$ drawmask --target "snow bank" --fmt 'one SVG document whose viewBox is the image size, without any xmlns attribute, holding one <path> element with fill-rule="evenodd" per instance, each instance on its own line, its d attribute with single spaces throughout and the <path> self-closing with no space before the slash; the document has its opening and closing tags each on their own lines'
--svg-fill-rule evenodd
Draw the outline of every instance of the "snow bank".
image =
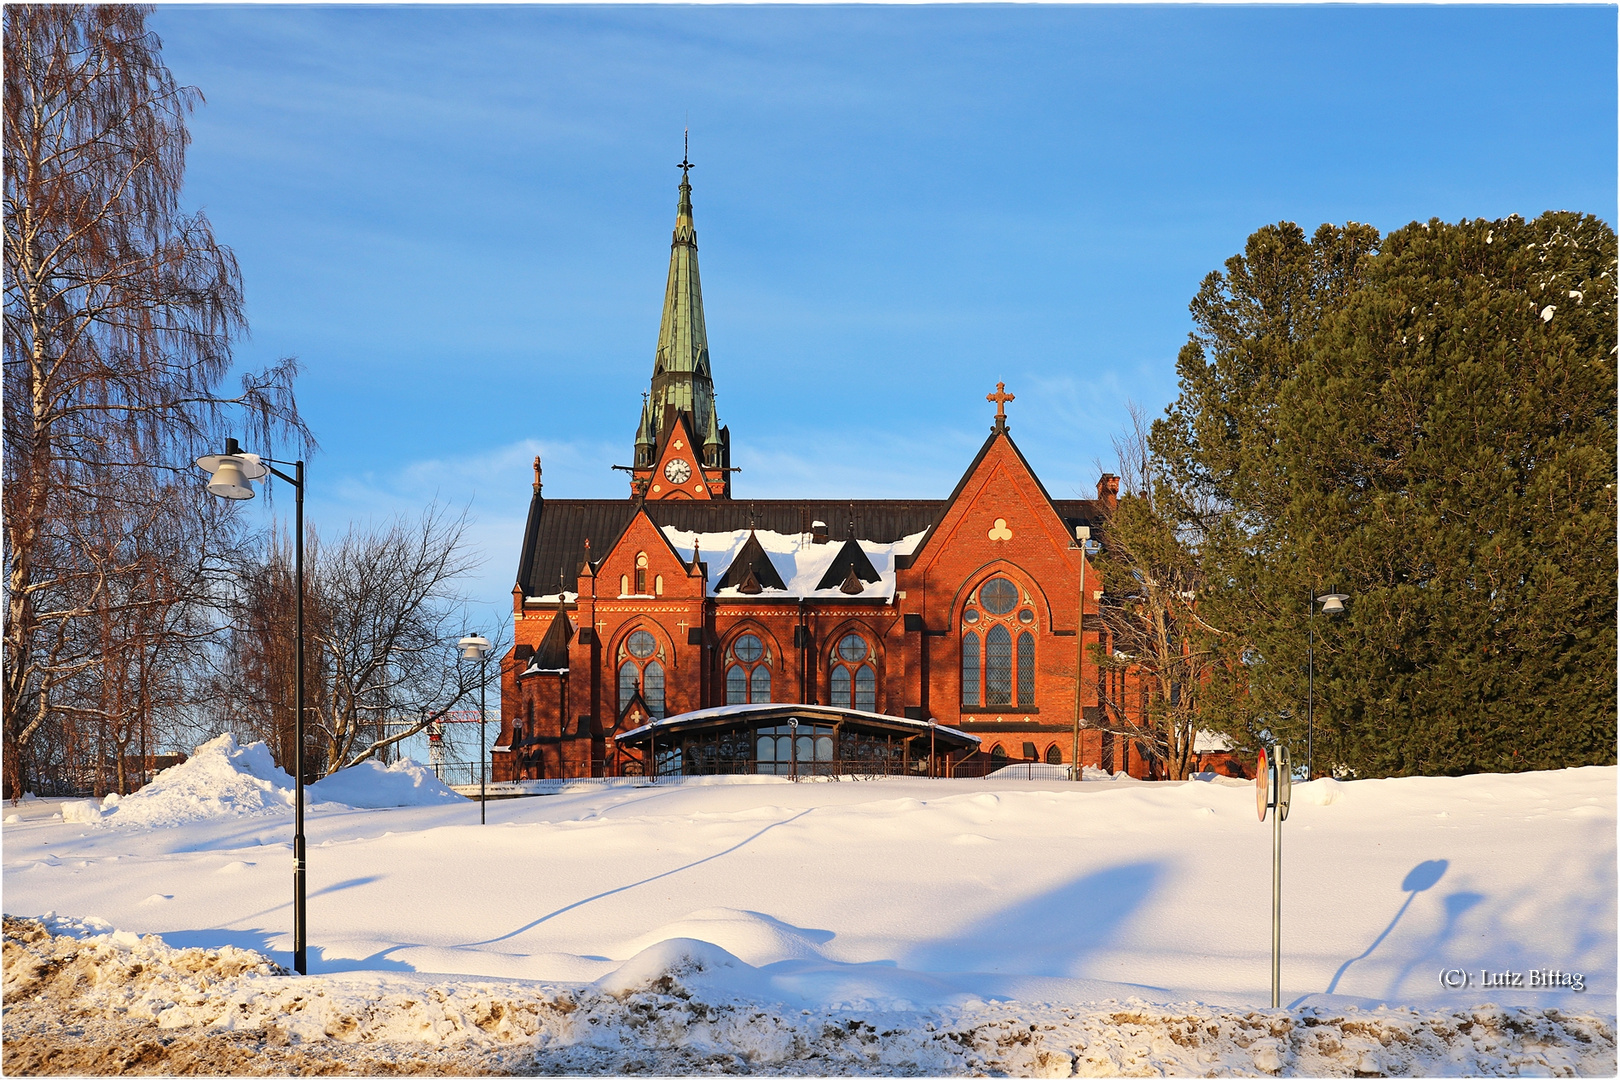
<svg viewBox="0 0 1620 1080">
<path fill-rule="evenodd" d="M 1612 1075 L 1616 1067 L 1615 1026 L 1604 1018 L 1538 1008 L 1233 1010 L 1200 1005 L 1154 1006 L 1135 1000 L 1081 1006 L 981 1000 L 928 1009 L 797 1008 L 751 994 L 749 966 L 722 948 L 692 939 L 671 939 L 647 949 L 592 986 L 559 987 L 520 981 L 434 980 L 359 974 L 293 978 L 255 952 L 236 948 L 174 950 L 157 937 L 110 931 L 105 925 L 7 918 L 4 939 L 8 1073 L 34 1062 L 83 1063 L 72 1054 L 130 1053 L 145 1045 L 156 1071 L 240 1072 L 244 1046 L 262 1066 L 281 1062 L 290 1045 L 303 1072 L 381 1072 L 377 1061 L 454 1061 L 453 1073 L 840 1075 L 890 1074 L 1055 1076 L 1096 1075 Z M 204 1067 L 180 1070 L 180 1051 Z"/>
<path fill-rule="evenodd" d="M 153 781 L 135 793 L 102 806 L 104 820 L 119 825 L 169 826 L 211 818 L 279 813 L 293 805 L 293 783 L 291 776 L 276 765 L 267 746 L 262 741 L 239 747 L 233 735 L 224 734 L 198 747 L 187 761 L 159 772 Z"/>
<path fill-rule="evenodd" d="M 446 786 L 428 769 L 406 757 L 387 768 L 372 759 L 344 769 L 309 786 L 305 791 L 311 801 L 343 804 L 350 807 L 372 809 L 411 806 L 425 806 L 464 801 L 463 797 Z"/>
<path fill-rule="evenodd" d="M 100 803 L 93 801 L 63 803 L 64 821 L 80 823 L 106 822 L 121 825 L 171 826 L 204 819 L 284 813 L 295 800 L 293 778 L 275 763 L 265 742 L 239 745 L 231 734 L 222 735 L 198 747 L 187 761 L 162 771 L 148 786 L 122 799 L 112 794 Z M 463 799 L 438 780 L 431 771 L 407 758 L 389 767 L 367 760 L 306 787 L 309 804 L 328 803 L 364 809 L 438 805 Z"/>
</svg>

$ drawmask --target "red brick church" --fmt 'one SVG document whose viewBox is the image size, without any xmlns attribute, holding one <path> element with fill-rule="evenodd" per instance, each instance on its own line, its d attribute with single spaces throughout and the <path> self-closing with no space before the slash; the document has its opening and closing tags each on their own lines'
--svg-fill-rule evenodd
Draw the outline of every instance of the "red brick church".
<svg viewBox="0 0 1620 1080">
<path fill-rule="evenodd" d="M 627 499 L 545 499 L 539 458 L 513 598 L 514 647 L 502 660 L 502 729 L 492 756 L 496 780 L 704 772 L 965 774 L 1019 761 L 1065 764 L 1080 764 L 1145 775 L 1141 750 L 1094 729 L 1102 686 L 1093 661 L 1076 637 L 1083 601 L 1085 645 L 1098 644 L 1100 577 L 1084 560 L 1076 533 L 1096 526 L 1118 489 L 1115 476 L 1101 476 L 1097 500 L 1054 500 L 1009 434 L 1006 405 L 1016 399 L 997 383 L 991 432 L 947 498 L 926 500 L 739 499 L 733 491 L 730 432 L 716 414 L 688 172 L 684 163 L 651 387 L 635 430 Z"/>
</svg>

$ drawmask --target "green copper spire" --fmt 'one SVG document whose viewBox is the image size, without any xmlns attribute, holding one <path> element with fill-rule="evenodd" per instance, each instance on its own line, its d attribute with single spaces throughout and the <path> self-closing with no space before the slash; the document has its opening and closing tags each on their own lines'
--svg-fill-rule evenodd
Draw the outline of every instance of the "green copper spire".
<svg viewBox="0 0 1620 1080">
<path fill-rule="evenodd" d="M 717 465 L 722 439 L 716 414 L 701 291 L 689 175 L 692 164 L 683 156 L 678 205 L 650 396 L 644 407 L 636 439 L 636 465 L 649 466 L 667 408 L 688 414 L 694 435 L 703 441 L 705 462 Z"/>
</svg>

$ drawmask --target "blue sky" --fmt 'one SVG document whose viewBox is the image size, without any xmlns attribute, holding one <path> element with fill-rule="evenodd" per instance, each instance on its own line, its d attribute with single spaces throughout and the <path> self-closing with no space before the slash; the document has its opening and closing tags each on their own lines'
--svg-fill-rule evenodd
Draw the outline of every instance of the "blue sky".
<svg viewBox="0 0 1620 1080">
<path fill-rule="evenodd" d="M 248 367 L 293 354 L 305 364 L 298 399 L 322 446 L 310 463 L 309 519 L 325 534 L 438 500 L 473 506 L 474 539 L 489 559 L 473 590 L 497 609 L 509 602 L 535 453 L 544 455 L 548 496 L 617 497 L 653 361 L 684 128 L 690 122 L 696 221 L 719 416 L 732 430 L 736 496 L 945 497 L 988 431 L 995 382 L 1007 382 L 1011 431 L 1055 497 L 1088 496 L 1134 401 L 1154 416 L 1175 396 L 1174 358 L 1190 327 L 1186 306 L 1202 280 L 1267 222 L 1365 221 L 1387 231 L 1411 221 L 1581 210 L 1616 222 L 1616 7 L 1047 7 L 331 7 L 170 5 L 152 16 L 171 70 L 208 99 L 192 118 L 185 204 L 203 209 L 242 264 L 252 335 L 236 351 Z"/>
</svg>

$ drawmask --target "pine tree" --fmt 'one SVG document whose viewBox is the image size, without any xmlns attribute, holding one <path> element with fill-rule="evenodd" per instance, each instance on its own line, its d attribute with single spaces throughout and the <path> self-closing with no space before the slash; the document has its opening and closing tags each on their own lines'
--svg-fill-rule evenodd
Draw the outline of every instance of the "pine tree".
<svg viewBox="0 0 1620 1080">
<path fill-rule="evenodd" d="M 1174 457 L 1180 488 L 1222 500 L 1201 548 L 1212 593 L 1204 610 L 1245 642 L 1249 657 L 1218 726 L 1305 742 L 1307 635 L 1314 630 L 1316 764 L 1371 775 L 1515 770 L 1615 762 L 1616 245 L 1613 230 L 1593 217 L 1551 212 L 1535 220 L 1413 223 L 1359 254 L 1342 290 L 1314 294 L 1302 316 L 1199 321 L 1206 337 L 1182 351 L 1183 396 L 1154 430 L 1156 445 Z M 1310 597 L 1334 586 L 1351 596 L 1344 619 L 1310 618 Z"/>
</svg>

